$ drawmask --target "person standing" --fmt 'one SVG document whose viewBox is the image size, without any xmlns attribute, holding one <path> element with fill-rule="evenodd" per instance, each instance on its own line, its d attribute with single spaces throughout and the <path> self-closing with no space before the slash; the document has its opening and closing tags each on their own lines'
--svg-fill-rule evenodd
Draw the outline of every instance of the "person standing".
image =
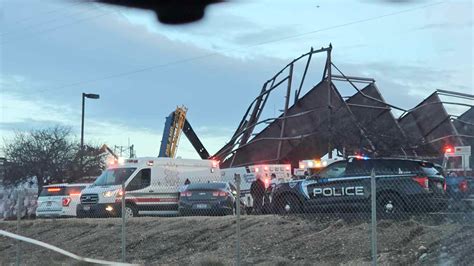
<svg viewBox="0 0 474 266">
<path fill-rule="evenodd" d="M 178 192 L 180 192 L 180 193 L 186 190 L 189 184 L 191 183 L 189 179 L 187 178 L 184 183 L 184 185 L 178 187 Z"/>
<path fill-rule="evenodd" d="M 261 177 L 262 176 L 257 176 L 256 180 L 252 182 L 250 190 L 251 195 L 253 200 L 253 206 L 255 215 L 256 214 L 261 214 L 262 212 L 263 199 L 265 192 L 265 186 L 264 182 Z"/>
</svg>

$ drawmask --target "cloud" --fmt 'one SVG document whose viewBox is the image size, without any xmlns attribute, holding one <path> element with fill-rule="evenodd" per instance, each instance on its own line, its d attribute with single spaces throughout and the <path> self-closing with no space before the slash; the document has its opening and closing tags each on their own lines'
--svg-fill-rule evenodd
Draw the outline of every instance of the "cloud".
<svg viewBox="0 0 474 266">
<path fill-rule="evenodd" d="M 228 141 L 249 104 L 259 92 L 264 82 L 293 58 L 309 50 L 309 41 L 316 46 L 339 43 L 334 56 L 335 62 L 346 74 L 374 77 L 387 100 L 410 108 L 436 88 L 469 89 L 465 76 L 458 79 L 459 68 L 469 73 L 465 55 L 449 63 L 458 69 L 444 69 L 444 62 L 436 64 L 414 62 L 413 58 L 419 59 L 418 53 L 433 57 L 432 38 L 412 39 L 419 49 L 410 48 L 407 53 L 389 50 L 407 42 L 389 32 L 395 25 L 383 26 L 359 33 L 356 28 L 343 28 L 308 37 L 306 43 L 302 38 L 263 47 L 245 48 L 249 45 L 288 35 L 284 32 L 306 31 L 326 27 L 315 20 L 311 10 L 288 25 L 284 19 L 290 16 L 288 12 L 272 5 L 272 10 L 280 11 L 280 15 L 251 16 L 261 13 L 261 7 L 269 3 L 259 3 L 248 8 L 255 13 L 236 14 L 244 10 L 237 6 L 231 10 L 209 8 L 207 19 L 193 26 L 177 27 L 156 26 L 156 19 L 150 14 L 154 26 L 135 22 L 137 18 L 147 17 L 146 13 L 137 11 L 131 16 L 124 10 L 125 17 L 113 11 L 97 19 L 86 20 L 43 33 L 33 32 L 20 40 L 12 39 L 2 47 L 2 70 L 0 78 L 2 114 L 0 129 L 2 133 L 14 128 L 21 128 L 47 126 L 54 122 L 70 125 L 77 131 L 80 125 L 81 92 L 100 93 L 101 100 L 86 100 L 86 139 L 112 144 L 127 145 L 129 136 L 141 155 L 156 155 L 159 147 L 165 117 L 179 105 L 184 104 L 189 108 L 188 118 L 210 153 L 214 152 Z M 196 156 L 195 150 L 183 139 L 178 153 L 183 157 Z M 340 16 L 350 21 L 359 19 L 349 10 L 341 10 Z M 85 17 L 74 10 L 67 21 L 75 21 Z M 310 76 L 320 78 L 321 69 L 310 69 Z M 355 63 L 348 62 L 346 57 L 360 53 Z M 329 26 L 344 23 L 325 19 Z M 64 16 L 59 16 L 56 24 L 62 26 Z M 33 25 L 38 21 L 33 19 L 25 24 Z M 452 39 L 453 46 L 458 45 L 458 39 Z M 383 45 L 385 49 L 372 49 L 378 45 Z M 60 10 L 65 4 L 59 4 L 54 8 Z M 387 32 L 394 37 L 386 41 Z M 444 49 L 447 42 L 436 42 L 442 44 Z M 433 24 L 443 23 L 433 19 Z M 16 18 L 10 11 L 9 18 Z M 377 61 L 366 63 L 371 58 Z M 352 32 L 357 36 L 345 35 Z M 362 12 L 359 17 L 368 16 Z M 269 101 L 268 107 L 275 106 Z M 19 17 L 30 16 L 26 13 Z M 36 10 L 32 3 L 31 10 Z"/>
<path fill-rule="evenodd" d="M 420 27 L 414 28 L 414 30 L 461 30 L 464 28 L 472 28 L 473 24 L 472 20 L 467 22 L 462 22 L 454 23 L 450 22 L 440 23 L 431 23 L 424 25 Z"/>
<path fill-rule="evenodd" d="M 66 125 L 62 125 L 60 122 L 53 120 L 44 120 L 26 119 L 22 120 L 24 121 L 12 122 L 0 122 L 0 130 L 9 131 L 29 131 L 34 129 L 45 128 L 53 127 L 59 125 L 65 126 Z"/>
<path fill-rule="evenodd" d="M 271 40 L 275 40 L 291 33 L 292 36 L 298 34 L 298 30 L 297 25 L 284 25 L 286 26 L 281 26 L 270 28 L 249 28 L 246 32 L 242 32 L 238 34 L 233 38 L 233 42 L 243 45 L 253 45 L 262 43 L 267 42 Z"/>
<path fill-rule="evenodd" d="M 379 89 L 387 102 L 406 109 L 412 108 L 437 89 L 445 89 L 463 92 L 468 92 L 465 85 L 461 80 L 457 80 L 455 73 L 446 69 L 439 69 L 433 66 L 429 66 L 409 64 L 404 65 L 387 62 L 371 62 L 373 63 L 357 64 L 346 63 L 340 64 L 335 64 L 347 75 L 358 76 L 374 78 Z M 346 90 L 347 94 L 356 93 L 354 89 Z"/>
<path fill-rule="evenodd" d="M 0 79 L 2 90 L 2 120 L 0 124 L 0 130 L 6 134 L 14 130 L 28 130 L 34 128 L 42 128 L 58 124 L 70 126 L 79 135 L 80 121 L 80 101 L 82 92 L 101 93 L 101 100 L 86 100 L 86 118 L 85 137 L 87 141 L 112 145 L 127 145 L 129 137 L 141 156 L 158 154 L 165 117 L 178 105 L 185 104 L 190 108 L 189 119 L 209 151 L 213 153 L 229 139 L 232 132 L 229 128 L 234 128 L 233 120 L 239 121 L 242 110 L 240 104 L 246 105 L 259 89 L 262 77 L 272 63 L 264 59 L 250 62 L 220 55 L 199 62 L 180 65 L 162 70 L 152 70 L 132 75 L 61 88 L 61 84 L 70 84 L 80 80 L 88 80 L 140 66 L 154 65 L 184 57 L 189 57 L 209 52 L 190 45 L 170 40 L 160 34 L 151 34 L 143 28 L 128 24 L 121 20 L 112 20 L 98 25 L 94 31 L 87 27 L 80 27 L 72 32 L 67 31 L 61 32 L 60 38 L 54 34 L 44 40 L 39 39 L 29 43 L 10 44 L 5 50 L 8 55 L 2 59 L 5 67 Z M 198 157 L 190 144 L 183 141 L 179 153 L 184 157 Z M 92 46 L 91 42 L 83 43 L 81 39 L 93 40 L 100 44 L 99 48 Z M 228 83 L 235 76 L 246 76 L 246 78 Z M 228 90 L 228 85 L 241 90 Z M 36 49 L 34 53 L 30 52 L 32 47 Z M 121 51 L 135 51 L 126 54 Z M 54 54 L 54 64 L 50 59 Z"/>
</svg>

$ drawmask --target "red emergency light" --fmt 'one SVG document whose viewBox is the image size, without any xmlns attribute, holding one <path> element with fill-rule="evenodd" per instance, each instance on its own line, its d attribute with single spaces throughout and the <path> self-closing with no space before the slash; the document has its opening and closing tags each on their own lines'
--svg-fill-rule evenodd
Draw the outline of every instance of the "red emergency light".
<svg viewBox="0 0 474 266">
<path fill-rule="evenodd" d="M 62 199 L 62 206 L 66 207 L 69 206 L 69 205 L 71 202 L 72 201 L 70 197 L 66 197 Z"/>
<path fill-rule="evenodd" d="M 445 149 L 445 153 L 452 153 L 453 151 L 454 150 L 450 147 L 446 147 Z"/>
</svg>

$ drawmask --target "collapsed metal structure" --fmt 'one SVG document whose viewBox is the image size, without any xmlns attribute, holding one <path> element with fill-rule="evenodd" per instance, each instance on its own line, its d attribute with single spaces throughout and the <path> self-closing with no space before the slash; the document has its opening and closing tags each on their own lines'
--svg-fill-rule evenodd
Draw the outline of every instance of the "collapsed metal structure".
<svg viewBox="0 0 474 266">
<path fill-rule="evenodd" d="M 393 156 L 435 158 L 439 156 L 447 142 L 451 145 L 461 145 L 472 142 L 474 135 L 474 116 L 473 105 L 454 102 L 442 102 L 439 96 L 446 95 L 463 99 L 474 100 L 473 95 L 440 90 L 435 92 L 413 109 L 407 110 L 388 103 L 384 100 L 373 79 L 349 76 L 345 75 L 331 60 L 332 45 L 317 50 L 313 49 L 292 61 L 270 79 L 264 83 L 259 95 L 250 104 L 230 141 L 219 150 L 212 158 L 220 160 L 222 168 L 267 163 L 290 163 L 296 166 L 299 160 L 322 157 L 327 153 L 331 158 L 334 148 L 341 154 L 363 153 L 373 156 Z M 307 78 L 310 65 L 315 54 L 326 54 L 322 79 L 302 96 L 304 84 Z M 262 113 L 271 94 L 283 86 L 284 92 L 284 108 L 278 117 L 262 118 Z M 449 115 L 443 104 L 457 104 L 471 107 L 468 111 L 457 118 Z M 347 99 L 343 98 L 336 86 L 335 82 L 342 82 L 357 92 Z M 304 70 L 299 80 L 294 70 L 296 63 L 306 60 Z M 393 109 L 403 112 L 398 119 L 392 114 Z M 256 127 L 265 127 L 254 135 Z"/>
</svg>

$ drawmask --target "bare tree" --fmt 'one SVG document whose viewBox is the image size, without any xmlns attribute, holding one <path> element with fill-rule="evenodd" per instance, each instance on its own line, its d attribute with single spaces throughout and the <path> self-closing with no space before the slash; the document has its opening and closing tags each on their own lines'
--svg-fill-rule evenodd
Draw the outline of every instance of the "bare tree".
<svg viewBox="0 0 474 266">
<path fill-rule="evenodd" d="M 72 157 L 69 165 L 67 171 L 67 179 L 64 181 L 70 182 L 74 182 L 80 180 L 85 177 L 91 177 L 100 175 L 102 171 L 106 166 L 106 162 L 105 162 L 107 155 L 98 147 L 90 145 L 85 145 L 82 151 L 80 150 L 80 146 L 78 143 L 75 147 L 74 157 Z"/>
<path fill-rule="evenodd" d="M 66 127 L 56 126 L 51 128 L 35 130 L 27 132 L 16 132 L 12 140 L 4 140 L 3 150 L 9 164 L 5 177 L 4 182 L 9 183 L 16 183 L 22 181 L 27 178 L 33 176 L 37 177 L 39 191 L 46 184 L 50 183 L 65 182 L 72 182 L 77 180 L 86 175 L 98 175 L 104 166 L 104 159 L 98 148 L 86 145 L 84 151 L 81 151 L 79 143 L 72 138 L 70 129 Z"/>
</svg>

